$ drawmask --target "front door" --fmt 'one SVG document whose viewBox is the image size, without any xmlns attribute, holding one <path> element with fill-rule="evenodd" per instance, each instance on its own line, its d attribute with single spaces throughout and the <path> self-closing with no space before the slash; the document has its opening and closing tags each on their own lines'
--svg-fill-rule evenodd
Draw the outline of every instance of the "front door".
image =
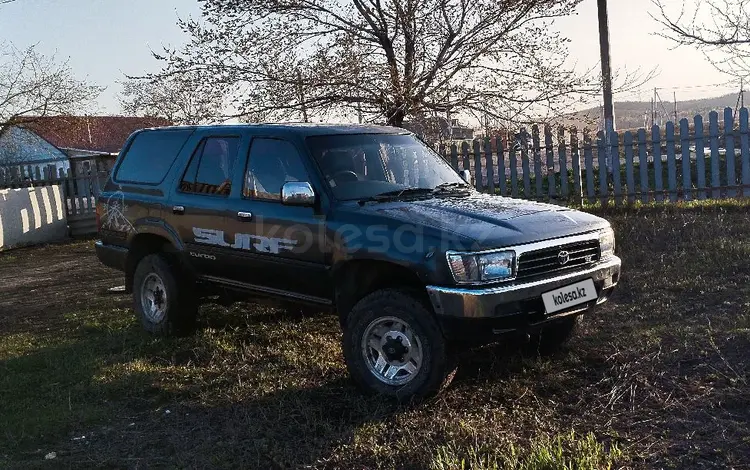
<svg viewBox="0 0 750 470">
<path fill-rule="evenodd" d="M 227 205 L 232 188 L 233 173 L 242 139 L 237 135 L 216 136 L 206 132 L 202 135 L 195 136 L 195 140 L 191 139 L 194 150 L 186 168 L 180 175 L 167 209 L 169 224 L 176 229 L 185 247 L 186 261 L 196 274 L 203 276 L 223 276 L 232 254 L 223 233 L 228 218 Z"/>
<path fill-rule="evenodd" d="M 297 147 L 290 140 L 256 137 L 251 141 L 246 170 L 239 184 L 243 186 L 240 194 L 231 198 L 228 205 L 227 236 L 233 243 L 232 278 L 253 287 L 274 294 L 291 296 L 315 302 L 329 302 L 333 296 L 328 270 L 324 264 L 325 219 L 314 207 L 289 206 L 281 204 L 281 188 L 286 181 L 310 181 L 309 172 Z"/>
</svg>

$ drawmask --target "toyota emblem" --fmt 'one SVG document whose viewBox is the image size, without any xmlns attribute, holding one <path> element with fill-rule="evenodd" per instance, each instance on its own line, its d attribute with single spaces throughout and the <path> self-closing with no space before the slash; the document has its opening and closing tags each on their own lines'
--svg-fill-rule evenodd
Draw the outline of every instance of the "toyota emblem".
<svg viewBox="0 0 750 470">
<path fill-rule="evenodd" d="M 563 250 L 559 252 L 558 256 L 558 260 L 559 264 L 564 266 L 568 263 L 570 259 L 570 255 L 568 251 Z"/>
</svg>

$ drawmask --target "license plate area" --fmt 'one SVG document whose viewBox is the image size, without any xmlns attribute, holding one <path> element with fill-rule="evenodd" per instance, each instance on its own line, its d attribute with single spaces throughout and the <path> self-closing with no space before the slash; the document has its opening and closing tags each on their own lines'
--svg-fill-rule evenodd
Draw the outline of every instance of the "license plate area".
<svg viewBox="0 0 750 470">
<path fill-rule="evenodd" d="M 598 297 L 594 283 L 592 279 L 587 279 L 582 281 L 555 289 L 542 294 L 542 298 L 546 313 L 550 314 L 592 301 L 596 300 Z"/>
</svg>

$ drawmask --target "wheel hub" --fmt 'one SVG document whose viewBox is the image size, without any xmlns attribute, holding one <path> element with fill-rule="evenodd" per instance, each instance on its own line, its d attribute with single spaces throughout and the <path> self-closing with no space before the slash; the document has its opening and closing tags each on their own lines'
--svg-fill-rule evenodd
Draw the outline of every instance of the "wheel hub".
<svg viewBox="0 0 750 470">
<path fill-rule="evenodd" d="M 403 363 L 406 355 L 408 354 L 410 344 L 408 339 L 403 333 L 395 331 L 390 331 L 384 336 L 384 340 L 382 349 L 387 359 L 391 363 Z"/>
<path fill-rule="evenodd" d="M 418 373 L 421 367 L 423 357 L 421 343 L 408 323 L 396 317 L 382 317 L 375 320 L 366 328 L 362 338 L 362 353 L 369 371 L 377 378 L 388 385 L 397 386 L 404 385 L 412 380 Z"/>
<path fill-rule="evenodd" d="M 150 273 L 144 280 L 141 286 L 141 307 L 148 320 L 154 323 L 162 321 L 166 314 L 168 306 L 168 299 L 165 284 L 159 275 L 155 273 Z"/>
</svg>

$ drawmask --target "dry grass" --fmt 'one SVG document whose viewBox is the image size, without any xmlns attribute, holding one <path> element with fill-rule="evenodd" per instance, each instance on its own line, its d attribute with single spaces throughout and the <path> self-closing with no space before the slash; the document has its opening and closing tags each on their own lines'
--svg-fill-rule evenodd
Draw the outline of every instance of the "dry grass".
<svg viewBox="0 0 750 470">
<path fill-rule="evenodd" d="M 487 348 L 464 355 L 455 383 L 440 397 L 418 406 L 404 407 L 360 395 L 348 382 L 339 346 L 340 336 L 337 319 L 240 303 L 228 309 L 210 305 L 201 309 L 201 330 L 193 337 L 159 341 L 141 332 L 131 313 L 128 298 L 103 292 L 122 281 L 118 274 L 97 266 L 89 243 L 10 251 L 0 256 L 0 466 L 128 467 L 325 468 L 543 469 L 646 468 L 747 468 L 750 452 L 748 367 L 750 355 L 750 205 L 738 203 L 614 211 L 607 214 L 618 230 L 618 250 L 624 261 L 624 276 L 614 299 L 588 318 L 583 332 L 564 353 L 548 359 L 531 359 L 512 354 L 513 347 Z M 43 460 L 48 452 L 57 452 L 54 462 Z"/>
</svg>

